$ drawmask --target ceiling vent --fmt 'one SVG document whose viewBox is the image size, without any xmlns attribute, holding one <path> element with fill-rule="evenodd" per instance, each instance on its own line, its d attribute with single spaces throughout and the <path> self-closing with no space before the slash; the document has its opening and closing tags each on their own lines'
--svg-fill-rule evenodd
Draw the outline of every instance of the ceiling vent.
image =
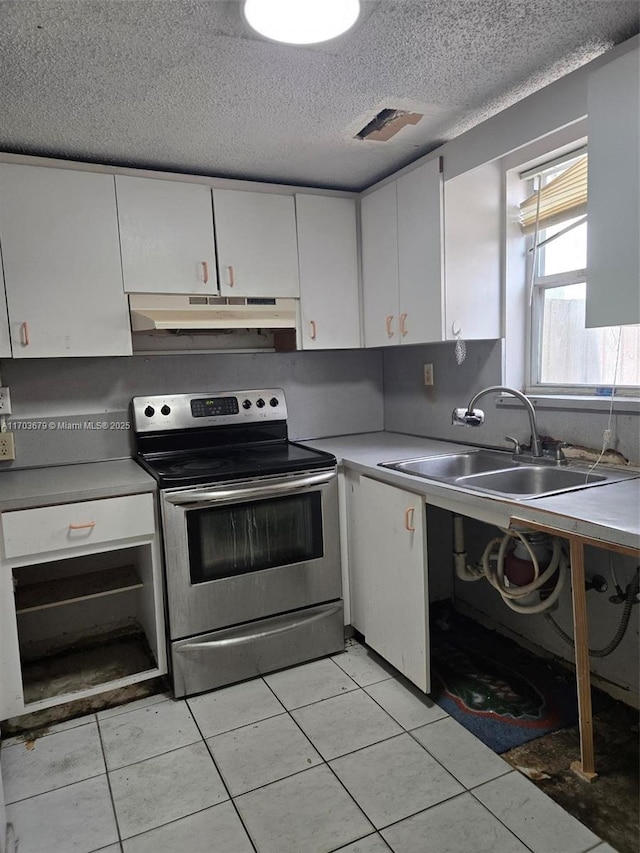
<svg viewBox="0 0 640 853">
<path fill-rule="evenodd" d="M 402 110 L 387 109 L 382 110 L 363 128 L 356 134 L 354 138 L 362 140 L 375 141 L 387 141 L 396 134 L 406 125 L 414 125 L 418 123 L 423 116 L 423 114 Z"/>
</svg>

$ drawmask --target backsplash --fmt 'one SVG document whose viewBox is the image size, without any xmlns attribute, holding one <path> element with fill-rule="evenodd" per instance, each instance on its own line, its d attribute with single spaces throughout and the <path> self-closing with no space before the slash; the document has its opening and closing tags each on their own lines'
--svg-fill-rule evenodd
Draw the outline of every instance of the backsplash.
<svg viewBox="0 0 640 853">
<path fill-rule="evenodd" d="M 124 358 L 84 358 L 3 361 L 2 381 L 11 388 L 13 412 L 10 421 L 25 425 L 14 429 L 17 461 L 0 465 L 4 469 L 129 457 L 132 451 L 132 432 L 121 426 L 129 421 L 129 404 L 132 396 L 164 393 L 218 391 L 267 387 L 283 387 L 286 396 L 290 439 L 296 440 L 379 430 L 383 429 L 382 374 L 382 355 L 377 351 L 354 351 L 136 356 Z"/>
<path fill-rule="evenodd" d="M 384 352 L 384 409 L 385 429 L 400 432 L 473 444 L 509 447 L 505 435 L 513 436 L 528 443 L 530 432 L 526 413 L 522 407 L 496 407 L 491 397 L 484 398 L 478 405 L 485 411 L 486 419 L 482 426 L 476 429 L 456 427 L 451 424 L 451 413 L 454 407 L 466 406 L 473 395 L 482 389 L 502 382 L 502 341 L 467 341 L 467 357 L 459 367 L 456 362 L 453 343 L 391 348 Z M 608 410 L 583 411 L 542 408 L 536 411 L 539 433 L 559 440 L 600 450 L 608 418 Z M 640 464 L 640 421 L 637 413 L 617 412 L 614 400 L 611 447 L 619 451 L 634 464 Z M 434 365 L 434 387 L 428 388 L 423 385 L 423 366 L 426 362 Z"/>
</svg>

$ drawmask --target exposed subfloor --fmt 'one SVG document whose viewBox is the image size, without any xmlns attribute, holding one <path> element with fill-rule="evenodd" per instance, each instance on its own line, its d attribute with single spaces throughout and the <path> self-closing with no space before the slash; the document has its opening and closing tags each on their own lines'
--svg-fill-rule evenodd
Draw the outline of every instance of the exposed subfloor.
<svg viewBox="0 0 640 853">
<path fill-rule="evenodd" d="M 7 740 L 1 745 L 8 818 L 20 839 L 19 853 L 171 853 L 390 853 L 604 853 L 612 849 L 454 720 L 361 643 L 351 642 L 343 653 L 178 702 L 163 694 L 59 724 L 40 736 Z"/>
<path fill-rule="evenodd" d="M 109 635 L 82 646 L 73 647 L 37 660 L 22 662 L 24 699 L 27 704 L 51 697 L 74 693 L 80 690 L 114 681 L 138 673 L 153 669 L 156 665 L 144 632 L 128 632 L 123 636 L 119 634 Z"/>
<path fill-rule="evenodd" d="M 515 767 L 530 768 L 538 778 L 534 778 L 535 784 L 550 797 L 606 841 L 620 853 L 637 853 L 640 848 L 639 781 L 639 750 L 638 746 L 639 716 L 637 711 L 621 703 L 617 702 L 594 715 L 594 734 L 595 762 L 598 779 L 592 783 L 587 783 L 578 778 L 569 768 L 569 761 L 580 758 L 578 727 L 571 727 L 546 735 L 503 753 L 502 757 Z"/>
</svg>

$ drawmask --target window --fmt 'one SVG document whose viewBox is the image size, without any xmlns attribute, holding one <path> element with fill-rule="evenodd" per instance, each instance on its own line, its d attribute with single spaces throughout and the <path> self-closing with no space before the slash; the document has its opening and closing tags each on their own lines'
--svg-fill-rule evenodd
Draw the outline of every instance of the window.
<svg viewBox="0 0 640 853">
<path fill-rule="evenodd" d="M 640 383 L 640 325 L 591 329 L 585 328 L 585 311 L 587 268 L 587 153 L 581 153 L 538 170 L 534 177 L 531 172 L 521 177 L 530 177 L 530 194 L 520 206 L 520 223 L 528 241 L 530 294 L 531 348 L 528 390 L 534 392 L 592 394 L 615 386 L 617 393 L 638 394 Z"/>
</svg>

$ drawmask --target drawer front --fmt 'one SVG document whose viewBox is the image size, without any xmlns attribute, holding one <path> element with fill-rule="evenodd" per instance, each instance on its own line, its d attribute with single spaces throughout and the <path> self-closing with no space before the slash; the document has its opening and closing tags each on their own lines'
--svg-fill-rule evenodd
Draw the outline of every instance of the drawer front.
<svg viewBox="0 0 640 853">
<path fill-rule="evenodd" d="M 147 535 L 153 535 L 155 531 L 154 504 L 152 493 L 15 511 L 6 512 L 1 515 L 5 557 L 9 558 L 85 547 L 94 544 Z"/>
</svg>

